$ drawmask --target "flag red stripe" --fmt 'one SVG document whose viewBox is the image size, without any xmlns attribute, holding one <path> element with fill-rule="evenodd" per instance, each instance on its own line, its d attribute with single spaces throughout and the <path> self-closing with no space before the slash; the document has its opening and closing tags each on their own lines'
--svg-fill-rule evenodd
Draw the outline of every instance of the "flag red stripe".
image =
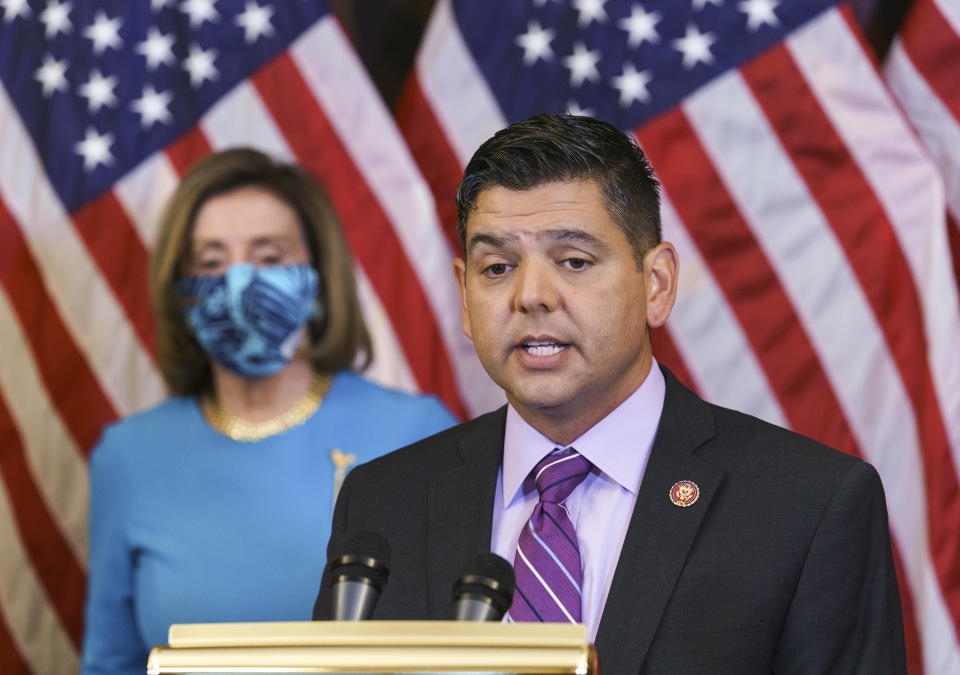
<svg viewBox="0 0 960 675">
<path fill-rule="evenodd" d="M 424 97 L 415 69 L 409 78 L 397 103 L 395 113 L 397 123 L 416 162 L 421 173 L 429 185 L 434 197 L 438 217 L 444 234 L 455 252 L 461 252 L 462 248 L 457 231 L 457 212 L 455 200 L 458 185 L 462 175 L 462 168 L 433 110 Z"/>
<path fill-rule="evenodd" d="M 958 73 L 960 61 L 960 38 L 943 16 L 932 0 L 916 0 L 913 4 L 907 19 L 901 29 L 900 36 L 904 49 L 935 93 L 951 112 L 954 118 L 960 122 L 960 77 Z"/>
<path fill-rule="evenodd" d="M 325 187 L 341 219 L 350 247 L 376 290 L 389 317 L 419 386 L 438 395 L 454 413 L 464 419 L 465 411 L 459 397 L 449 357 L 423 290 L 387 217 L 299 72 L 289 55 L 281 54 L 252 77 L 252 81 L 301 164 L 311 170 Z"/>
<path fill-rule="evenodd" d="M 0 611 L 0 673 L 7 675 L 32 675 L 32 671 L 20 654 L 7 625 L 1 609 Z"/>
<path fill-rule="evenodd" d="M 31 349 L 41 377 L 55 406 L 80 449 L 88 456 L 99 437 L 104 425 L 116 419 L 117 414 L 101 388 L 83 353 L 76 346 L 45 289 L 44 283 L 19 229 L 4 203 L 0 200 L 0 281 L 7 291 L 7 295 Z"/>
<path fill-rule="evenodd" d="M 692 376 L 681 354 L 674 343 L 669 332 L 665 327 L 651 329 L 651 338 L 653 353 L 657 360 L 666 367 L 684 384 L 692 390 L 700 394 L 696 386 L 696 382 Z"/>
<path fill-rule="evenodd" d="M 839 404 L 806 333 L 778 279 L 725 188 L 682 111 L 674 108 L 639 129 L 638 135 L 669 195 L 718 284 L 726 296 L 775 392 L 792 429 L 849 453 L 859 455 L 855 439 L 842 415 L 823 415 L 824 410 L 840 411 Z"/>
<path fill-rule="evenodd" d="M 52 606 L 73 643 L 79 651 L 82 641 L 82 628 L 85 575 L 59 530 L 35 484 L 25 457 L 22 440 L 7 409 L 4 397 L 0 391 L 0 472 L 26 551 Z"/>
<path fill-rule="evenodd" d="M 960 287 L 960 226 L 948 212 L 946 219 L 947 232 L 954 273 L 957 281 L 958 290 Z"/>
<path fill-rule="evenodd" d="M 917 416 L 925 483 L 929 493 L 938 497 L 927 502 L 931 550 L 944 595 L 954 617 L 960 617 L 960 538 L 954 535 L 960 528 L 960 487 L 930 370 L 921 304 L 911 273 L 892 226 L 872 190 L 782 43 L 741 69 L 746 80 L 830 224 L 878 320 Z"/>
<path fill-rule="evenodd" d="M 149 257 L 146 248 L 112 190 L 104 193 L 97 199 L 90 202 L 73 214 L 72 219 L 91 256 L 122 306 L 140 340 L 151 357 L 154 352 L 153 320 L 147 273 Z"/>
<path fill-rule="evenodd" d="M 211 153 L 213 149 L 201 130 L 196 124 L 165 149 L 166 154 L 178 175 L 182 177 L 197 162 Z"/>
</svg>

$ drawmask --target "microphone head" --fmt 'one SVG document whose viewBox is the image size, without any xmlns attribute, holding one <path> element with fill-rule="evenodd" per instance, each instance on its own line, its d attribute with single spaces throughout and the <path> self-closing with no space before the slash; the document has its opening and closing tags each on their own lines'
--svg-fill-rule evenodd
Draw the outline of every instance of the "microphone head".
<svg viewBox="0 0 960 675">
<path fill-rule="evenodd" d="M 335 541 L 327 560 L 333 583 L 341 580 L 360 581 L 371 584 L 379 590 L 383 589 L 389 575 L 390 551 L 388 542 L 378 533 L 367 531 L 352 531 Z"/>
<path fill-rule="evenodd" d="M 453 599 L 455 606 L 459 601 L 467 599 L 483 601 L 493 606 L 501 616 L 510 608 L 515 588 L 515 577 L 513 567 L 503 557 L 491 552 L 487 552 L 478 555 L 467 562 L 462 569 L 453 589 Z"/>
</svg>

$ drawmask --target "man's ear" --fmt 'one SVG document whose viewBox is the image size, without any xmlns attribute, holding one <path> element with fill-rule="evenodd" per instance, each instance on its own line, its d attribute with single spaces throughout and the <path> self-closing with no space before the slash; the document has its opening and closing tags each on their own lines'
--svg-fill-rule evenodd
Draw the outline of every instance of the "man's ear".
<svg viewBox="0 0 960 675">
<path fill-rule="evenodd" d="M 646 321 L 649 327 L 660 327 L 665 323 L 670 314 L 676 298 L 679 263 L 677 253 L 673 245 L 668 242 L 663 242 L 645 253 L 643 269 L 645 276 L 647 299 Z"/>
<path fill-rule="evenodd" d="M 466 269 L 466 264 L 463 258 L 456 258 L 453 263 L 454 271 L 460 294 L 462 322 L 462 329 L 465 335 L 472 339 L 472 335 L 467 307 L 466 292 L 466 281 L 465 277 Z"/>
</svg>

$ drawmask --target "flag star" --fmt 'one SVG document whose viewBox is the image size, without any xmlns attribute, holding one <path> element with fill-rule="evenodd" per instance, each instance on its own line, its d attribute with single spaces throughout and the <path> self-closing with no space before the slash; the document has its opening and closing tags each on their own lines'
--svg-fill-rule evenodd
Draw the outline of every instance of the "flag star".
<svg viewBox="0 0 960 675">
<path fill-rule="evenodd" d="M 155 12 L 159 11 L 167 7 L 172 5 L 173 0 L 151 0 L 151 10 Z"/>
<path fill-rule="evenodd" d="M 122 24 L 120 16 L 110 20 L 102 10 L 97 15 L 93 24 L 84 30 L 84 36 L 90 39 L 93 43 L 93 49 L 96 54 L 101 54 L 109 47 L 118 50 L 122 47 L 123 42 L 119 35 L 119 30 Z"/>
<path fill-rule="evenodd" d="M 645 102 L 650 100 L 650 95 L 647 86 L 653 78 L 649 70 L 637 72 L 632 63 L 625 63 L 622 74 L 612 79 L 614 87 L 620 91 L 620 102 L 621 107 L 627 108 L 635 101 Z"/>
<path fill-rule="evenodd" d="M 84 169 L 90 171 L 96 168 L 99 164 L 110 165 L 113 163 L 114 159 L 110 151 L 110 147 L 114 139 L 113 135 L 108 133 L 102 135 L 98 134 L 94 128 L 90 127 L 87 131 L 84 139 L 75 145 L 75 151 L 84 157 Z"/>
<path fill-rule="evenodd" d="M 723 0 L 692 0 L 692 6 L 695 11 L 700 11 L 704 9 L 707 4 L 718 6 L 718 7 L 723 5 Z"/>
<path fill-rule="evenodd" d="M 156 70 L 160 64 L 174 65 L 174 56 L 172 50 L 174 42 L 174 38 L 172 34 L 164 35 L 155 27 L 151 27 L 145 40 L 137 45 L 136 52 L 146 57 L 147 66 L 149 70 Z"/>
<path fill-rule="evenodd" d="M 237 16 L 236 21 L 237 25 L 243 27 L 245 31 L 245 42 L 252 43 L 262 36 L 269 36 L 274 34 L 274 28 L 269 21 L 274 12 L 273 6 L 267 5 L 259 7 L 255 1 L 250 1 L 246 3 L 244 12 Z"/>
<path fill-rule="evenodd" d="M 180 6 L 181 10 L 189 15 L 190 23 L 191 28 L 197 28 L 205 21 L 216 22 L 221 17 L 214 6 L 216 0 L 186 0 Z"/>
<path fill-rule="evenodd" d="M 69 19 L 69 14 L 72 8 L 71 4 L 67 2 L 62 3 L 57 0 L 51 0 L 40 16 L 40 20 L 45 24 L 45 36 L 48 38 L 55 37 L 59 32 L 68 33 L 72 30 L 72 24 Z"/>
<path fill-rule="evenodd" d="M 525 65 L 532 65 L 542 58 L 546 61 L 552 60 L 553 52 L 549 44 L 555 38 L 555 31 L 551 29 L 543 29 L 537 20 L 533 20 L 528 23 L 527 32 L 519 35 L 516 39 L 516 43 L 524 50 L 523 60 Z"/>
<path fill-rule="evenodd" d="M 707 64 L 713 63 L 714 57 L 710 50 L 710 46 L 716 41 L 716 36 L 711 33 L 700 33 L 694 25 L 688 23 L 685 36 L 673 41 L 674 48 L 683 53 L 683 66 L 687 69 L 693 68 L 699 62 Z"/>
<path fill-rule="evenodd" d="M 572 100 L 567 103 L 566 111 L 569 115 L 593 117 L 596 113 L 590 108 L 581 108 L 579 104 L 576 101 Z"/>
<path fill-rule="evenodd" d="M 90 79 L 79 88 L 80 95 L 88 99 L 88 108 L 91 113 L 97 113 L 103 106 L 112 107 L 116 104 L 117 100 L 113 90 L 117 84 L 117 76 L 103 77 L 99 70 L 95 69 L 91 73 Z"/>
<path fill-rule="evenodd" d="M 574 45 L 574 53 L 569 56 L 564 58 L 564 65 L 571 70 L 571 86 L 578 87 L 586 80 L 595 81 L 599 79 L 600 75 L 596 65 L 600 59 L 600 55 L 599 51 L 586 49 L 582 42 L 579 42 Z"/>
<path fill-rule="evenodd" d="M 142 96 L 131 103 L 130 107 L 141 116 L 141 127 L 150 128 L 158 121 L 168 124 L 173 120 L 168 107 L 172 99 L 172 93 L 168 91 L 156 93 L 152 85 L 148 84 L 143 89 Z"/>
<path fill-rule="evenodd" d="M 763 24 L 773 27 L 779 26 L 779 20 L 774 11 L 780 0 L 746 0 L 738 4 L 738 9 L 748 15 L 747 20 L 747 26 L 749 30 L 755 31 Z"/>
<path fill-rule="evenodd" d="M 19 17 L 26 18 L 31 12 L 26 0 L 0 0 L 0 7 L 2 7 L 4 14 L 4 23 L 8 23 Z"/>
<path fill-rule="evenodd" d="M 646 12 L 641 5 L 633 5 L 631 9 L 631 15 L 622 19 L 618 25 L 629 33 L 628 42 L 629 47 L 634 48 L 640 45 L 645 40 L 652 44 L 659 42 L 660 37 L 655 28 L 662 18 L 662 14 L 657 11 Z"/>
<path fill-rule="evenodd" d="M 604 5 L 607 0 L 574 0 L 573 5 L 579 14 L 578 19 L 578 26 L 589 26 L 594 19 L 599 23 L 605 22 L 608 17 Z"/>
<path fill-rule="evenodd" d="M 218 76 L 218 71 L 214 66 L 214 62 L 217 56 L 217 52 L 213 49 L 203 50 L 197 45 L 191 45 L 188 58 L 184 62 L 184 67 L 190 74 L 191 85 L 196 88 L 201 85 L 207 80 L 215 80 Z"/>
<path fill-rule="evenodd" d="M 43 64 L 37 70 L 34 78 L 42 84 L 42 92 L 44 96 L 48 97 L 56 91 L 66 91 L 67 87 L 67 81 L 65 75 L 67 67 L 67 60 L 59 61 L 48 55 L 44 59 Z"/>
</svg>

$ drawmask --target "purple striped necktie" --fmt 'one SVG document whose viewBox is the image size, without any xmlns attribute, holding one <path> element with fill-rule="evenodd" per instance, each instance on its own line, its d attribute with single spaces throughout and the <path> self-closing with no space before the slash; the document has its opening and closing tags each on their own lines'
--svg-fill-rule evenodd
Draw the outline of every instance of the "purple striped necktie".
<svg viewBox="0 0 960 675">
<path fill-rule="evenodd" d="M 540 498 L 529 520 L 520 533 L 514 564 L 516 579 L 516 591 L 508 618 L 513 621 L 569 622 L 576 623 L 582 622 L 581 559 L 575 528 L 562 503 L 590 472 L 591 463 L 571 448 L 551 452 L 532 471 Z"/>
</svg>

